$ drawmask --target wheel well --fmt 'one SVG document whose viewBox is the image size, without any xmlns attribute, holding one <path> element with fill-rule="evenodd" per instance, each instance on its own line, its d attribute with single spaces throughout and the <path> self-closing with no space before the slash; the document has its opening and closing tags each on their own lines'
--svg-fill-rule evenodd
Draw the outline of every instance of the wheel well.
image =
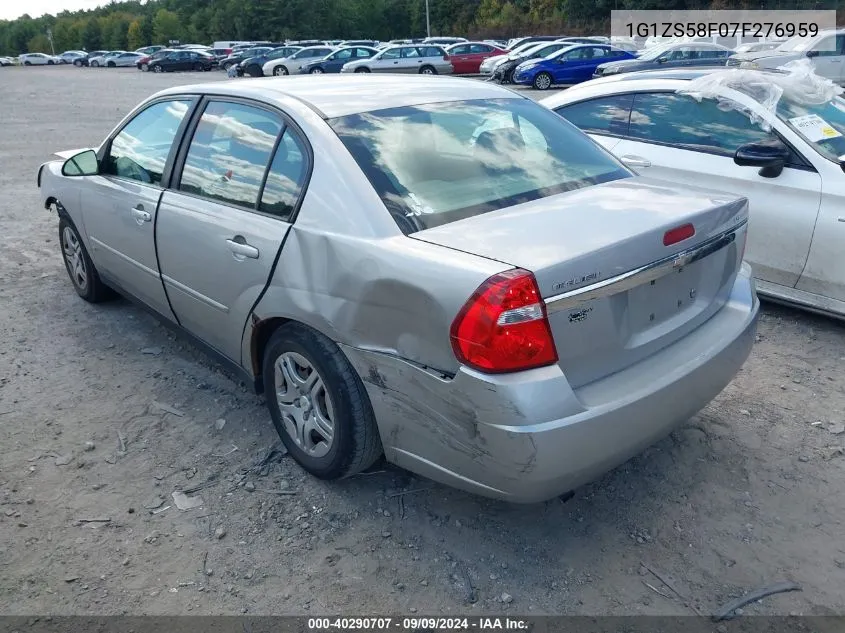
<svg viewBox="0 0 845 633">
<path fill-rule="evenodd" d="M 263 382 L 261 376 L 263 365 L 264 354 L 267 344 L 275 331 L 280 327 L 292 320 L 280 317 L 274 317 L 260 321 L 253 326 L 250 348 L 250 354 L 252 362 L 252 368 L 255 379 L 256 392 L 261 393 L 263 390 Z"/>
<path fill-rule="evenodd" d="M 49 210 L 54 203 L 58 208 L 58 201 L 54 196 L 50 196 L 46 199 L 45 203 L 44 208 Z"/>
</svg>

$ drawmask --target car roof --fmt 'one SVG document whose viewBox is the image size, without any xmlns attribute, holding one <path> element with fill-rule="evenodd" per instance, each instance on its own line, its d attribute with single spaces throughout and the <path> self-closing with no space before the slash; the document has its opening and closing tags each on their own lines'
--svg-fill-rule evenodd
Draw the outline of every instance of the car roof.
<svg viewBox="0 0 845 633">
<path fill-rule="evenodd" d="M 342 74 L 321 76 L 317 79 L 311 76 L 297 76 L 281 78 L 270 77 L 242 82 L 217 82 L 171 88 L 160 92 L 156 96 L 195 93 L 229 96 L 240 96 L 270 103 L 281 101 L 287 97 L 297 99 L 325 118 L 332 118 L 383 109 L 435 103 L 480 99 L 520 99 L 525 98 L 508 89 L 495 84 L 468 79 L 439 76 L 375 74 Z"/>
</svg>

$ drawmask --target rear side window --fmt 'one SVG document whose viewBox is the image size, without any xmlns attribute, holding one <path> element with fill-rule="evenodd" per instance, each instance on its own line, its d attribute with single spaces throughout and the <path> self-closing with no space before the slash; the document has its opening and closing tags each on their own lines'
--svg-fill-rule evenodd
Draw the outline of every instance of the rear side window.
<svg viewBox="0 0 845 633">
<path fill-rule="evenodd" d="M 288 128 L 285 132 L 278 146 L 271 165 L 264 188 L 259 209 L 264 212 L 274 215 L 285 221 L 290 221 L 292 213 L 301 194 L 306 179 L 308 162 L 307 154 L 304 146 L 300 139 Z"/>
<path fill-rule="evenodd" d="M 488 53 L 493 50 L 491 46 L 482 44 L 471 44 L 469 52 L 473 54 L 479 54 Z"/>
<path fill-rule="evenodd" d="M 633 100 L 633 94 L 615 95 L 593 99 L 560 107 L 555 111 L 585 132 L 600 134 L 621 135 L 627 134 L 629 117 Z"/>
<path fill-rule="evenodd" d="M 612 180 L 628 177 L 630 173 L 586 136 L 547 109 L 526 98 L 459 101 L 395 108 L 340 117 L 329 122 L 379 195 L 401 230 L 407 234 L 503 208 Z"/>
<path fill-rule="evenodd" d="M 628 134 L 631 138 L 674 146 L 684 149 L 703 151 L 733 156 L 737 148 L 743 144 L 771 139 L 772 135 L 751 122 L 747 116 L 735 110 L 721 110 L 715 100 L 705 98 L 700 102 L 688 96 L 674 93 L 643 93 L 634 95 Z"/>
<path fill-rule="evenodd" d="M 401 49 L 401 58 L 416 58 L 420 57 L 420 50 L 426 50 L 424 49 L 420 49 L 410 47 Z"/>
<path fill-rule="evenodd" d="M 190 106 L 190 101 L 164 101 L 152 105 L 139 113 L 121 129 L 112 141 L 106 161 L 104 173 L 148 184 L 158 185 L 161 181 L 164 167 L 180 125 Z"/>
<path fill-rule="evenodd" d="M 262 181 L 276 140 L 283 126 L 278 116 L 265 110 L 237 103 L 211 101 L 207 106 L 196 128 L 185 161 L 178 190 L 192 194 L 247 208 L 256 208 Z"/>
</svg>

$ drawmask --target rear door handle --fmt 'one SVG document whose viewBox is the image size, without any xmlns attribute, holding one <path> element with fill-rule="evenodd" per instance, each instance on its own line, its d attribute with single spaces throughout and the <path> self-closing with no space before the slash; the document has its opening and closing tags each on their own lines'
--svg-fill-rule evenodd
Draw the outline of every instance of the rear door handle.
<svg viewBox="0 0 845 633">
<path fill-rule="evenodd" d="M 259 249 L 252 246 L 247 243 L 242 236 L 235 236 L 235 238 L 226 240 L 227 245 L 233 254 L 254 259 L 259 258 Z"/>
<path fill-rule="evenodd" d="M 652 163 L 647 159 L 639 156 L 631 155 L 625 155 L 621 157 L 621 161 L 626 165 L 630 167 L 639 167 L 641 168 L 650 167 Z"/>
<path fill-rule="evenodd" d="M 145 222 L 150 222 L 152 218 L 151 213 L 144 211 L 143 205 L 139 205 L 132 209 L 131 210 L 131 214 L 133 218 L 140 226 Z"/>
</svg>

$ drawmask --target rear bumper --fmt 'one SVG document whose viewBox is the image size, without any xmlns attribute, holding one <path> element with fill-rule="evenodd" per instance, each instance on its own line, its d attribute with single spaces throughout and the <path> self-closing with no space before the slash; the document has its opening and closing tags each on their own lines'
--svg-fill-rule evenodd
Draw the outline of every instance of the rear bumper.
<svg viewBox="0 0 845 633">
<path fill-rule="evenodd" d="M 573 391 L 558 365 L 509 375 L 489 376 L 462 368 L 453 379 L 445 379 L 395 357 L 347 347 L 343 349 L 365 383 L 375 414 L 387 458 L 398 465 L 446 484 L 489 497 L 524 503 L 543 501 L 576 488 L 612 469 L 668 434 L 711 401 L 731 381 L 748 356 L 754 341 L 759 307 L 749 266 L 743 265 L 726 306 L 689 335 L 635 365 Z"/>
</svg>

